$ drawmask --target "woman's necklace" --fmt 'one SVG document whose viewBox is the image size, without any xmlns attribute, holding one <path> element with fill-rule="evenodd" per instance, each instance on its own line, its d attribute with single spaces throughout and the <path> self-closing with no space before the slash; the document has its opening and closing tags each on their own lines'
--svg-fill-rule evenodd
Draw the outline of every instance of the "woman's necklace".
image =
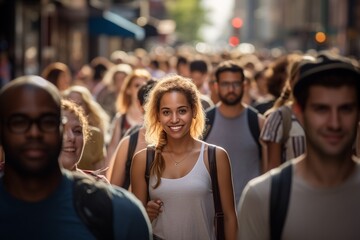
<svg viewBox="0 0 360 240">
<path fill-rule="evenodd" d="M 173 161 L 175 166 L 177 166 L 183 162 L 183 161 L 187 159 L 191 152 L 190 150 L 185 156 L 186 157 L 183 157 L 180 161 L 176 161 L 174 156 L 173 152 L 169 153 L 171 154 L 171 158 Z"/>
</svg>

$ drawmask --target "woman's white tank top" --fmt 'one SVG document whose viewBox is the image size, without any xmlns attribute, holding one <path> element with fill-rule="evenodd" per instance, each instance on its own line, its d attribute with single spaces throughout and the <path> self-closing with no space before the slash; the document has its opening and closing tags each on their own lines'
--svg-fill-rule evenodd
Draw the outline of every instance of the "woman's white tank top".
<svg viewBox="0 0 360 240">
<path fill-rule="evenodd" d="M 168 240 L 193 240 L 197 239 L 202 240 L 215 239 L 213 222 L 214 216 L 214 207 L 210 175 L 204 163 L 204 149 L 205 143 L 202 143 L 201 150 L 198 159 L 193 168 L 186 176 L 176 179 L 161 178 L 161 183 L 158 188 L 154 189 L 151 186 L 155 185 L 156 179 L 155 175 L 150 177 L 150 188 L 149 190 L 151 199 L 159 199 L 163 202 L 162 211 L 157 218 L 152 223 L 153 229 L 153 233 L 160 238 Z"/>
</svg>

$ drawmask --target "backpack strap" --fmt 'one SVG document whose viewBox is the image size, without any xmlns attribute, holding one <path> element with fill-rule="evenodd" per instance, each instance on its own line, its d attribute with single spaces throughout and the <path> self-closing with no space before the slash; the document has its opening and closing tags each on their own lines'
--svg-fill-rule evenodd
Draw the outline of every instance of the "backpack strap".
<svg viewBox="0 0 360 240">
<path fill-rule="evenodd" d="M 221 201 L 218 184 L 217 174 L 216 155 L 216 146 L 208 144 L 208 158 L 210 174 L 212 182 L 212 186 L 214 202 L 215 206 L 215 214 L 222 212 Z"/>
<path fill-rule="evenodd" d="M 124 183 L 122 187 L 126 189 L 128 189 L 130 185 L 130 171 L 133 155 L 134 157 L 135 149 L 136 149 L 139 132 L 139 130 L 138 130 L 134 132 L 129 136 L 129 142 L 127 158 L 125 168 L 125 179 Z"/>
<path fill-rule="evenodd" d="M 292 166 L 291 161 L 286 163 L 284 167 L 278 172 L 274 174 L 272 174 L 271 179 L 271 184 L 270 207 L 270 230 L 271 240 L 280 240 L 282 235 L 284 223 L 285 223 L 290 197 L 291 190 L 292 176 Z"/>
<path fill-rule="evenodd" d="M 208 155 L 209 169 L 211 178 L 212 186 L 213 196 L 215 211 L 215 218 L 219 218 L 222 219 L 224 215 L 223 213 L 220 194 L 219 190 L 217 174 L 216 155 L 216 146 L 214 145 L 209 144 L 208 147 Z M 223 222 L 219 223 L 217 223 L 216 230 L 217 239 L 223 239 L 225 235 Z"/>
<path fill-rule="evenodd" d="M 120 130 L 120 139 L 123 138 L 127 130 L 124 130 L 126 122 L 126 113 L 122 114 L 121 114 L 119 118 Z"/>
<path fill-rule="evenodd" d="M 113 213 L 112 194 L 110 188 L 106 184 L 96 180 L 89 177 L 83 176 L 77 173 L 73 173 L 73 177 L 74 181 L 73 186 L 73 201 L 75 209 L 78 215 L 83 222 L 94 236 L 98 239 L 114 239 L 113 218 Z"/>
<path fill-rule="evenodd" d="M 259 120 L 258 117 L 259 112 L 254 108 L 250 106 L 248 106 L 247 109 L 248 115 L 247 113 L 248 119 L 248 123 L 250 130 L 252 136 L 258 146 L 260 159 L 262 158 L 262 146 L 261 146 L 259 138 L 260 134 Z"/>
<path fill-rule="evenodd" d="M 205 130 L 202 138 L 205 142 L 212 128 L 214 122 L 216 110 L 216 106 L 214 106 L 206 110 L 206 123 Z"/>
<path fill-rule="evenodd" d="M 148 201 L 150 198 L 149 192 L 149 188 L 150 170 L 151 166 L 155 156 L 155 150 L 154 146 L 149 146 L 147 147 L 146 156 L 146 161 L 145 178 L 147 186 L 147 191 Z"/>
</svg>

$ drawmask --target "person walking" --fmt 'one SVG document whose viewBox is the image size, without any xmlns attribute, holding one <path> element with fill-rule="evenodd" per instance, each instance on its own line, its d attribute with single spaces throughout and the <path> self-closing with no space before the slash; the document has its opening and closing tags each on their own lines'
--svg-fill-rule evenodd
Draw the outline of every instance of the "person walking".
<svg viewBox="0 0 360 240">
<path fill-rule="evenodd" d="M 215 214 L 208 160 L 207 150 L 209 145 L 199 139 L 203 131 L 205 120 L 200 100 L 200 94 L 192 80 L 180 76 L 174 75 L 159 81 L 151 92 L 145 107 L 144 125 L 146 130 L 145 138 L 149 144 L 154 145 L 155 149 L 154 158 L 149 171 L 149 180 L 147 185 L 146 174 L 147 156 L 149 149 L 142 150 L 135 154 L 131 169 L 131 185 L 132 191 L 141 201 L 146 208 L 153 227 L 155 238 L 176 240 L 181 239 L 215 239 L 214 218 Z M 216 158 L 218 182 L 221 202 L 224 215 L 224 225 L 226 239 L 235 239 L 237 230 L 230 162 L 226 151 L 220 147 L 216 147 Z"/>
<path fill-rule="evenodd" d="M 79 176 L 72 172 L 61 169 L 58 160 L 62 148 L 63 132 L 63 124 L 67 120 L 61 116 L 61 95 L 54 85 L 48 81 L 38 76 L 23 76 L 12 81 L 3 87 L 0 92 L 0 138 L 5 154 L 6 161 L 3 175 L 0 179 L 0 218 L 1 238 L 6 239 L 26 239 L 30 237 L 36 239 L 152 239 L 152 230 L 144 209 L 140 202 L 131 194 L 122 189 L 93 180 L 85 175 Z"/>
<path fill-rule="evenodd" d="M 310 60 L 305 60 L 300 65 L 299 74 L 293 88 L 294 99 L 293 110 L 304 129 L 306 138 L 306 149 L 304 154 L 292 160 L 249 182 L 244 191 L 238 207 L 238 222 L 240 227 L 238 239 L 360 239 L 360 230 L 356 220 L 360 218 L 360 163 L 353 157 L 353 146 L 360 116 L 360 71 L 348 59 L 328 53 L 323 53 Z"/>
<path fill-rule="evenodd" d="M 122 187 L 129 190 L 130 184 L 130 169 L 133 157 L 135 153 L 147 147 L 147 144 L 145 138 L 145 129 L 143 125 L 137 125 L 129 129 L 128 133 L 120 142 L 110 162 L 108 171 L 106 175 L 112 184 Z M 143 108 L 149 93 L 157 82 L 156 80 L 150 79 L 147 83 L 139 88 L 138 93 L 138 99 L 141 106 L 142 106 Z"/>
<path fill-rule="evenodd" d="M 214 108 L 207 110 L 206 114 L 207 120 L 205 133 L 203 137 L 204 141 L 220 146 L 228 151 L 231 163 L 235 195 L 235 200 L 238 201 L 245 186 L 249 180 L 260 175 L 262 171 L 262 148 L 259 142 L 260 131 L 264 122 L 264 118 L 255 110 L 246 104 L 242 103 L 242 99 L 244 92 L 245 81 L 243 69 L 239 64 L 230 60 L 219 63 L 215 71 L 216 86 L 220 101 Z"/>
<path fill-rule="evenodd" d="M 110 183 L 104 175 L 99 174 L 99 171 L 83 170 L 78 167 L 78 165 L 81 159 L 85 149 L 86 143 L 89 139 L 91 132 L 89 125 L 88 120 L 83 110 L 80 106 L 73 102 L 62 98 L 61 103 L 62 115 L 67 120 L 63 127 L 63 140 L 62 149 L 59 158 L 59 162 L 62 167 L 68 170 L 90 175 L 91 176 L 98 180 L 102 180 L 106 183 Z"/>
</svg>

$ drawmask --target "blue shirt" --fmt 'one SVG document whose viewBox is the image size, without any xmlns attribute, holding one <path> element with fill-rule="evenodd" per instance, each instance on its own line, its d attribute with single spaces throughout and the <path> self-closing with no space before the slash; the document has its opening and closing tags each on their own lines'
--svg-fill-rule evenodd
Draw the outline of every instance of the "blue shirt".
<svg viewBox="0 0 360 240">
<path fill-rule="evenodd" d="M 50 196 L 43 200 L 36 202 L 29 202 L 20 200 L 13 197 L 4 189 L 3 178 L 0 179 L 0 239 L 96 239 L 78 216 L 74 207 L 73 200 L 73 180 L 70 174 L 65 171 L 58 187 Z M 151 228 L 145 212 L 139 201 L 131 194 L 120 188 L 113 187 L 109 185 L 113 193 L 114 233 L 115 239 L 151 239 Z"/>
</svg>

